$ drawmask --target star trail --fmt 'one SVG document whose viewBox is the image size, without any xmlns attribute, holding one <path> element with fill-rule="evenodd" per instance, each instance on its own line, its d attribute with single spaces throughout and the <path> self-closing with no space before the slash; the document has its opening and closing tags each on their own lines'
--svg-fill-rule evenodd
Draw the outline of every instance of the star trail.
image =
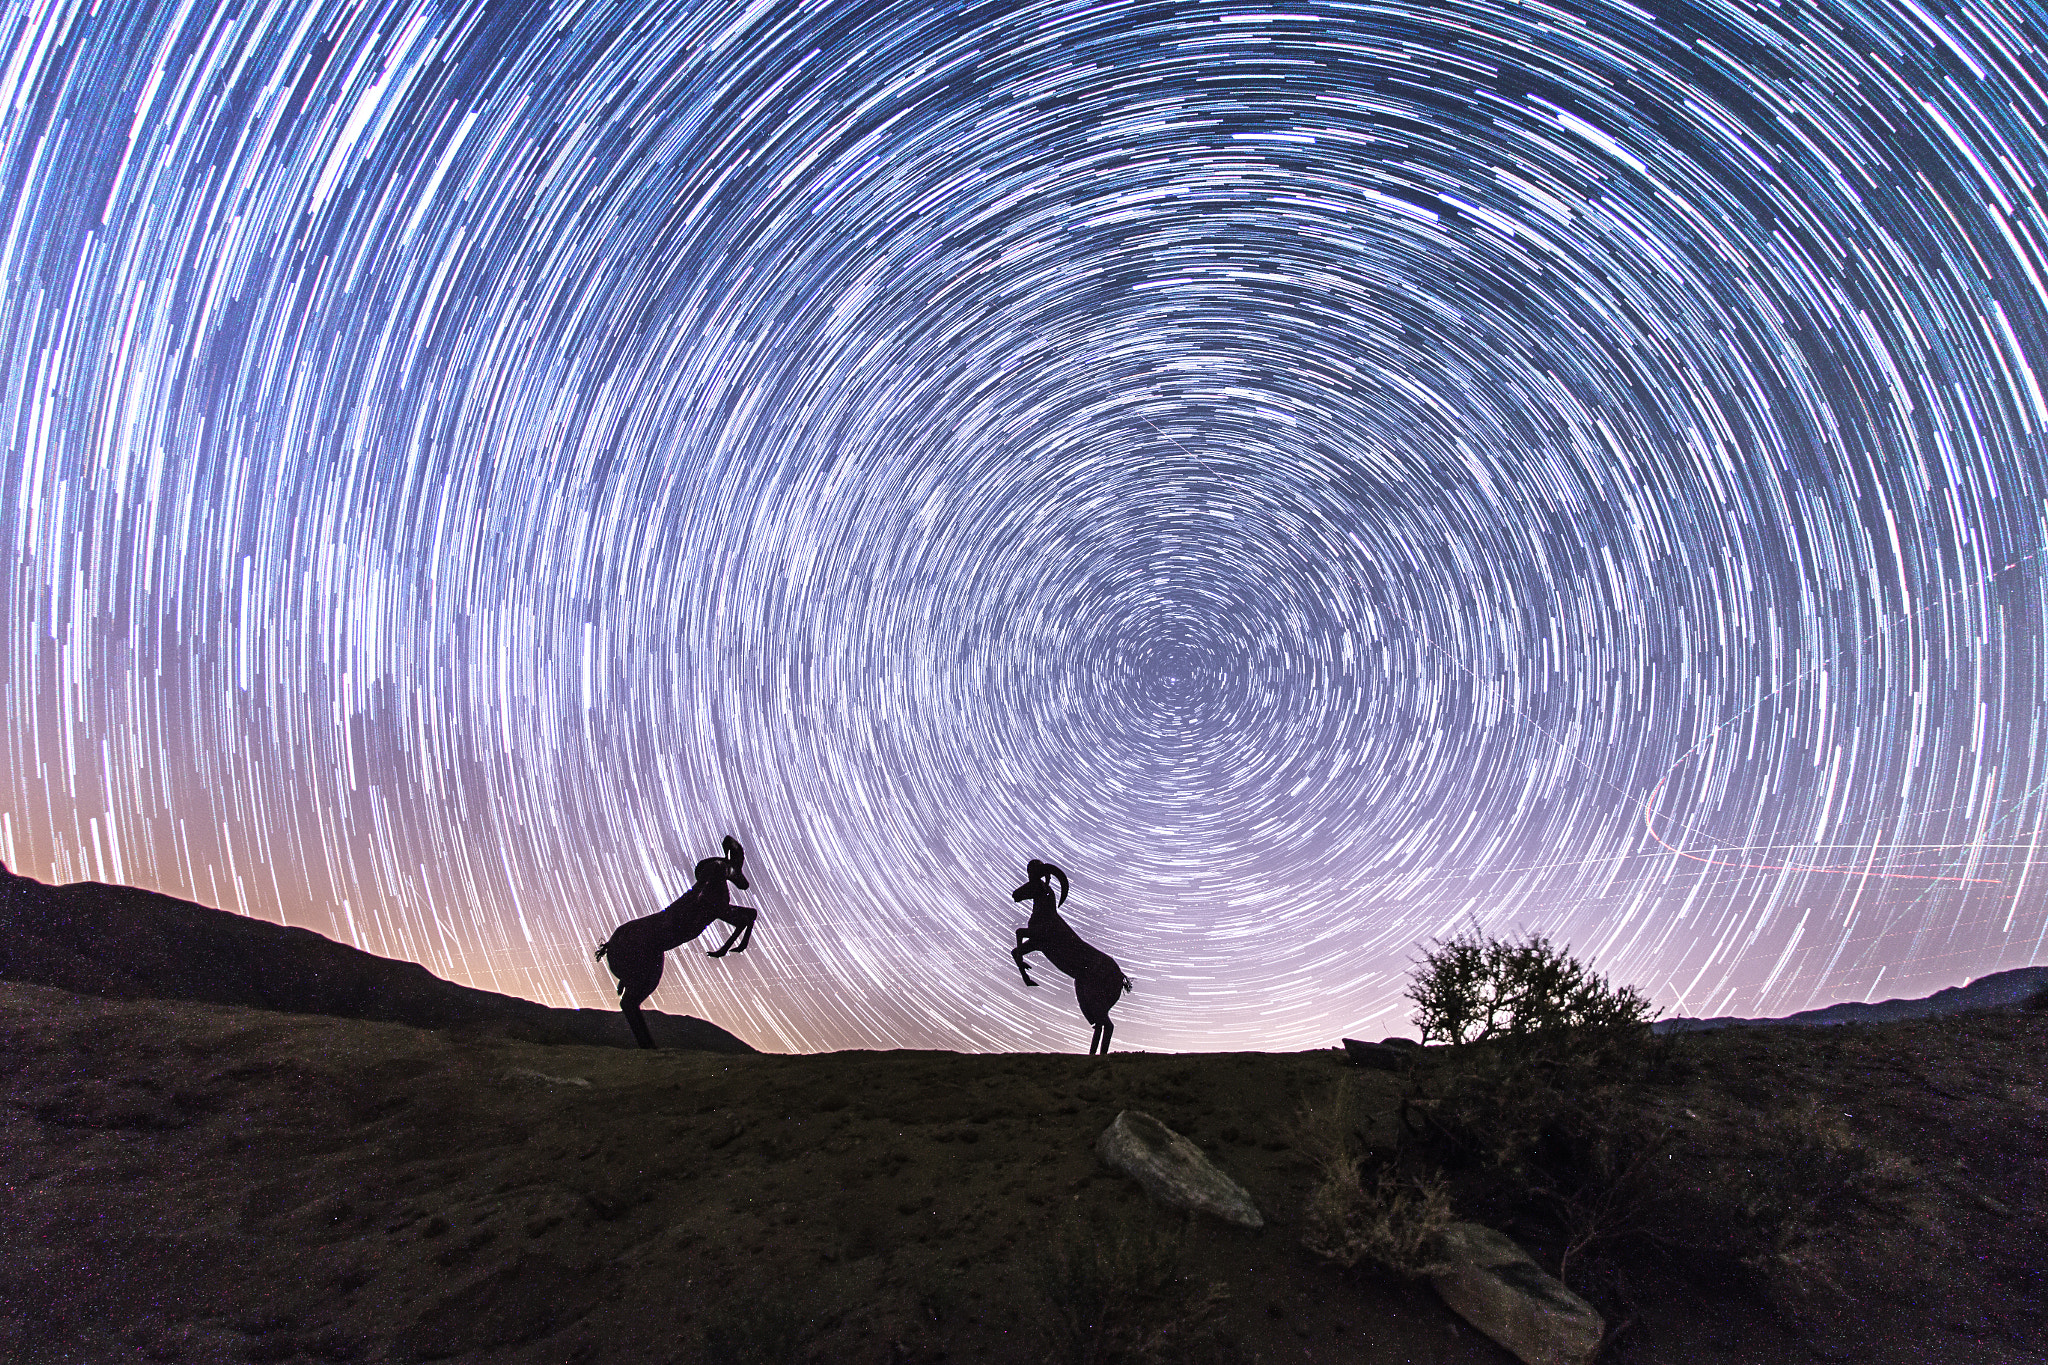
<svg viewBox="0 0 2048 1365">
<path fill-rule="evenodd" d="M 1008 958 L 1027 858 L 1071 873 L 1067 918 L 1136 982 L 1116 1012 L 1119 1048 L 1295 1049 L 1406 1030 L 1408 972 L 1434 936 L 1543 932 L 1675 1014 L 1761 1014 L 1928 991 L 2044 958 L 2048 737 L 2042 733 L 2048 333 L 2048 12 L 2033 4 L 1512 2 L 887 4 L 29 3 L 0 17 L 1 858 L 30 876 L 134 883 L 304 928 L 480 986 L 567 1006 L 612 1004 L 593 944 L 678 894 L 726 832 L 744 840 L 760 925 L 744 956 L 676 955 L 652 1007 L 706 1017 L 767 1048 L 1084 1049 L 1088 1030 L 1056 972 L 1026 990 Z"/>
</svg>

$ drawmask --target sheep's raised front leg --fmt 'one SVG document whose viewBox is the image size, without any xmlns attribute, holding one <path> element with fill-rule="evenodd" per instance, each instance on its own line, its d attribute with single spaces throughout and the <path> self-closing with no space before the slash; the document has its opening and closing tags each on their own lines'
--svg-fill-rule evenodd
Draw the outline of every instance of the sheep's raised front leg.
<svg viewBox="0 0 2048 1365">
<path fill-rule="evenodd" d="M 1027 986 L 1036 986 L 1029 974 L 1024 959 L 1027 953 L 1041 950 L 1028 940 L 1028 928 L 1020 928 L 1016 931 L 1017 945 L 1013 952 L 1013 958 L 1020 972 L 1023 982 Z"/>
<path fill-rule="evenodd" d="M 745 951 L 750 944 L 752 931 L 759 912 L 754 907 L 727 906 L 725 913 L 720 918 L 725 922 L 736 926 L 720 948 L 709 952 L 707 956 L 715 958 L 724 956 L 729 951 Z"/>
</svg>

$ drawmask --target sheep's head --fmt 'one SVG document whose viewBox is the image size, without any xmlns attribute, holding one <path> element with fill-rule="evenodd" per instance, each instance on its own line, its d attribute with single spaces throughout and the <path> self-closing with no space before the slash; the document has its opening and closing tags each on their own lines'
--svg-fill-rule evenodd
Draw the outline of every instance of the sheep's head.
<svg viewBox="0 0 2048 1365">
<path fill-rule="evenodd" d="M 1027 879 L 1034 882 L 1042 881 L 1049 876 L 1057 878 L 1060 884 L 1059 904 L 1063 904 L 1069 892 L 1069 883 L 1066 874 L 1057 866 L 1034 858 L 1027 863 Z"/>
<path fill-rule="evenodd" d="M 740 888 L 747 889 L 749 884 L 743 873 L 744 851 L 737 841 L 730 836 L 725 836 L 724 843 L 727 856 L 720 858 L 707 858 L 697 863 L 694 874 L 697 882 L 727 881 Z"/>
</svg>

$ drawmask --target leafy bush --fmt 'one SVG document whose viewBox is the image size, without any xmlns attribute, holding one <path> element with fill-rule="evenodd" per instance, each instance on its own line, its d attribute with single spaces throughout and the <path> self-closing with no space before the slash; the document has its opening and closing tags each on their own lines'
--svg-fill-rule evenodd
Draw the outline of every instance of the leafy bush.
<svg viewBox="0 0 2048 1365">
<path fill-rule="evenodd" d="M 1519 944 L 1486 937 L 1476 933 L 1439 942 L 1436 951 L 1427 953 L 1406 996 L 1418 1007 L 1414 1017 L 1425 1041 L 1464 1045 L 1499 1038 L 1518 1040 L 1557 1030 L 1605 1032 L 1645 1027 L 1655 1015 L 1647 999 L 1631 987 L 1612 989 L 1604 979 L 1538 934 Z"/>
<path fill-rule="evenodd" d="M 1419 964 L 1409 992 L 1425 1040 L 1453 1045 L 1410 1073 L 1400 1104 L 1400 1166 L 1410 1173 L 1407 1186 L 1382 1174 L 1375 1189 L 1390 1211 L 1406 1188 L 1428 1189 L 1430 1172 L 1469 1215 L 1488 1225 L 1547 1231 L 1559 1276 L 1570 1284 L 1588 1257 L 1640 1237 L 1660 1196 L 1656 1162 L 1671 1141 L 1671 1129 L 1644 1103 L 1644 1082 L 1671 1070 L 1673 1039 L 1654 1039 L 1649 1001 L 1631 987 L 1618 989 L 1539 935 L 1514 943 L 1474 934 L 1439 943 Z M 1412 1221 L 1436 1216 L 1412 1195 L 1400 1215 Z"/>
<path fill-rule="evenodd" d="M 1727 1154 L 1710 1162 L 1692 1137 L 1681 1155 L 1665 1087 L 1685 1080 L 1692 1066 L 1678 1035 L 1653 1037 L 1649 1003 L 1632 988 L 1617 989 L 1539 936 L 1510 944 L 1473 935 L 1440 944 L 1420 965 L 1410 993 L 1425 1037 L 1454 1044 L 1410 1075 L 1400 1102 L 1402 1166 L 1434 1169 L 1461 1210 L 1482 1223 L 1521 1230 L 1544 1244 L 1560 1278 L 1580 1291 L 1636 1311 L 1627 1280 L 1654 1259 L 1685 1277 L 1746 1281 L 1780 1304 L 1836 1288 L 1839 1232 L 1859 1220 L 1881 1227 L 1928 1221 L 1911 1203 L 1911 1166 L 1862 1144 L 1841 1122 L 1812 1103 L 1781 1110 L 1774 1105 L 1726 1132 Z"/>
<path fill-rule="evenodd" d="M 1623 1330 L 1672 1293 L 1700 1289 L 1758 1295 L 1796 1329 L 1838 1320 L 1876 1283 L 1919 1294 L 1910 1266 L 1952 1247 L 1942 1196 L 1910 1162 L 1860 1138 L 1831 1107 L 1810 1099 L 1787 1107 L 1777 1057 L 1814 1048 L 1810 1039 L 1738 1047 L 1721 1035 L 1655 1037 L 1647 1001 L 1632 989 L 1616 989 L 1540 937 L 1506 944 L 1474 934 L 1438 945 L 1419 965 L 1409 993 L 1426 1039 L 1453 1044 L 1423 1053 L 1403 1075 L 1394 1112 L 1362 1115 L 1350 1085 L 1301 1116 L 1296 1143 L 1320 1168 L 1304 1213 L 1304 1244 L 1333 1261 L 1414 1275 L 1429 1273 L 1436 1235 L 1456 1217 L 1506 1231 Z"/>
</svg>

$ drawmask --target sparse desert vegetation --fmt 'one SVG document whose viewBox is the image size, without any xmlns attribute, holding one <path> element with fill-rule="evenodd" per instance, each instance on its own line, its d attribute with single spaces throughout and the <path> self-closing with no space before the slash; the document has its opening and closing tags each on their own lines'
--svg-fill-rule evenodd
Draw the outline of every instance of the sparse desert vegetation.
<svg viewBox="0 0 2048 1365">
<path fill-rule="evenodd" d="M 1509 1231 L 1561 1280 L 1603 1309 L 1610 1326 L 1609 1358 L 1632 1359 L 1673 1319 L 1710 1302 L 1749 1307 L 1823 1357 L 1871 1349 L 1887 1316 L 1921 1341 L 1922 1359 L 2036 1359 L 2044 1349 L 2038 1276 L 2019 1259 L 1980 1256 L 1989 1283 L 1955 1273 L 1969 1213 L 1953 1196 L 1953 1171 L 2004 1171 L 2025 1211 L 1971 1188 L 1976 1210 L 2002 1210 L 2000 1245 L 2010 1246 L 2013 1224 L 2039 1219 L 2044 1146 L 2038 1119 L 2024 1120 L 1971 1153 L 1943 1141 L 1940 1100 L 1967 1103 L 1958 1090 L 1890 1083 L 1914 1046 L 1929 1046 L 1971 1075 L 1970 1096 L 2040 1105 L 2039 1072 L 2014 1067 L 2001 1041 L 2010 1030 L 2040 1031 L 2038 1012 L 1865 1028 L 1652 1034 L 1648 1003 L 1631 989 L 1616 989 L 1541 937 L 1514 944 L 1472 935 L 1427 953 L 1411 989 L 1424 1035 L 1450 1045 L 1414 1053 L 1392 1106 L 1361 1104 L 1355 1081 L 1342 1077 L 1302 1110 L 1301 1141 L 1320 1169 L 1309 1203 L 1306 1244 L 1341 1265 L 1415 1279 L 1442 1269 L 1433 1239 L 1455 1218 Z M 1975 1347 L 1930 1343 L 1929 1323 L 1911 1320 L 1941 1304 L 1952 1329 L 1981 1334 Z M 1731 1335 L 1726 1327 L 1703 1328 L 1707 1342 Z"/>
</svg>

